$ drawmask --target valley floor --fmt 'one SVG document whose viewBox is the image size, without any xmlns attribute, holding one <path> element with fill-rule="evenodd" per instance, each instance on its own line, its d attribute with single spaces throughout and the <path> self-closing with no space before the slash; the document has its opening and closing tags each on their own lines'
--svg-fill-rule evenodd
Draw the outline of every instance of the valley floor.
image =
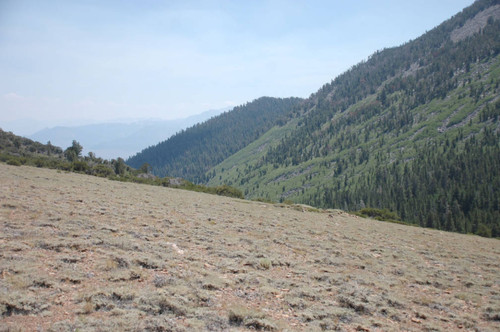
<svg viewBox="0 0 500 332">
<path fill-rule="evenodd" d="M 500 241 L 496 240 L 363 219 L 338 211 L 310 212 L 299 206 L 274 205 L 159 187 L 111 181 L 100 178 L 51 170 L 0 165 L 0 330 L 98 331 L 103 330 L 148 331 L 220 330 L 241 331 L 249 329 L 301 331 L 327 330 L 362 331 L 419 330 L 440 331 L 467 330 L 500 331 Z"/>
</svg>

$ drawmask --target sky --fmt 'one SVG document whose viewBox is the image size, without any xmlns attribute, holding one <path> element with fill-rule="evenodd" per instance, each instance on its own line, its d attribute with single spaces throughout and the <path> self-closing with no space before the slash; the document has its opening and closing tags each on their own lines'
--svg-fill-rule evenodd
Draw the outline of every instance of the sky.
<svg viewBox="0 0 500 332">
<path fill-rule="evenodd" d="M 378 50 L 400 45 L 423 34 L 471 4 L 472 0 L 268 0 L 197 1 L 183 0 L 100 1 L 66 0 L 0 0 L 0 128 L 22 135 L 47 127 L 149 118 L 168 119 L 182 118 L 209 110 L 244 104 L 262 96 L 283 97 L 307 97 L 340 74 Z"/>
</svg>

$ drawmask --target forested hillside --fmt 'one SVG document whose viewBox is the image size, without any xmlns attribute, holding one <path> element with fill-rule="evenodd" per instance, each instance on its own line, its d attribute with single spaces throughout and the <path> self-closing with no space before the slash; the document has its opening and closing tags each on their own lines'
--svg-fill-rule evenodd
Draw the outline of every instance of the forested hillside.
<svg viewBox="0 0 500 332">
<path fill-rule="evenodd" d="M 275 125 L 287 122 L 293 109 L 302 100 L 298 98 L 278 98 L 262 97 L 252 102 L 236 107 L 231 111 L 213 118 L 205 122 L 186 129 L 155 146 L 150 147 L 125 161 L 128 165 L 138 168 L 146 162 L 150 165 L 154 174 L 158 176 L 176 176 L 199 182 L 206 181 L 205 173 L 211 168 L 258 138 Z"/>
<path fill-rule="evenodd" d="M 487 236 L 500 236 L 500 54 L 500 5 L 498 1 L 479 1 L 421 37 L 402 46 L 379 51 L 324 86 L 294 111 L 296 119 L 281 128 L 288 133 L 280 134 L 281 127 L 273 129 L 277 141 L 265 143 L 263 136 L 248 147 L 209 171 L 211 185 L 224 183 L 241 188 L 247 197 L 287 200 L 323 207 L 357 210 L 368 207 L 393 210 L 405 221 L 451 231 L 471 232 Z M 259 153 L 259 158 L 243 158 L 258 146 L 264 147 Z"/>
<path fill-rule="evenodd" d="M 12 155 L 21 158 L 31 157 L 44 158 L 49 157 L 63 159 L 63 150 L 59 147 L 52 145 L 49 141 L 46 145 L 27 138 L 21 137 L 9 132 L 3 131 L 0 127 L 0 154 L 2 157 Z"/>
</svg>

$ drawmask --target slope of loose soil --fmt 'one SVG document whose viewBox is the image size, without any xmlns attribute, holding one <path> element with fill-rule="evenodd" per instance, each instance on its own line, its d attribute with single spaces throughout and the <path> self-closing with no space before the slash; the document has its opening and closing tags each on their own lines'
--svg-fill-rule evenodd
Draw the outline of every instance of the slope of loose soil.
<svg viewBox="0 0 500 332">
<path fill-rule="evenodd" d="M 356 218 L 340 211 L 306 212 L 307 208 L 285 207 L 152 186 L 114 182 L 99 178 L 50 170 L 0 165 L 0 330 L 24 330 L 79 331 L 112 330 L 140 331 L 227 330 L 242 331 L 249 329 L 302 331 L 323 330 L 387 331 L 392 330 L 470 330 L 491 331 L 500 330 L 500 241 Z"/>
</svg>

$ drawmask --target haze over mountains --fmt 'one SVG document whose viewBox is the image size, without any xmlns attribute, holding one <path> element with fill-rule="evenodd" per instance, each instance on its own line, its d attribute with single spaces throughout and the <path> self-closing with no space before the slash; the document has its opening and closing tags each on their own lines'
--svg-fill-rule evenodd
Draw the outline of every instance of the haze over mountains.
<svg viewBox="0 0 500 332">
<path fill-rule="evenodd" d="M 53 145 L 65 148 L 71 145 L 73 140 L 77 140 L 82 145 L 84 149 L 83 153 L 93 152 L 99 157 L 107 159 L 114 159 L 119 157 L 126 158 L 140 151 L 145 147 L 155 144 L 166 139 L 177 132 L 183 129 L 208 119 L 230 109 L 230 108 L 211 110 L 185 118 L 172 120 L 146 119 L 142 120 L 100 123 L 78 126 L 61 126 L 44 129 L 26 137 L 42 143 L 47 143 L 49 140 Z"/>
<path fill-rule="evenodd" d="M 395 211 L 404 220 L 425 226 L 454 231 L 500 236 L 500 99 L 500 5 L 497 1 L 485 0 L 477 2 L 422 36 L 401 46 L 377 51 L 368 60 L 355 65 L 349 70 L 323 86 L 309 98 L 296 104 L 281 112 L 279 122 L 269 121 L 267 131 L 253 131 L 254 141 L 235 135 L 247 128 L 259 128 L 250 118 L 243 121 L 234 113 L 234 122 L 225 124 L 231 127 L 231 134 L 222 141 L 214 139 L 214 133 L 229 116 L 215 118 L 199 127 L 192 127 L 153 147 L 147 149 L 127 161 L 135 167 L 147 162 L 157 174 L 163 176 L 165 171 L 202 183 L 213 185 L 227 184 L 242 189 L 247 197 L 310 204 L 316 206 L 349 210 L 373 207 Z M 232 146 L 245 146 L 228 157 L 223 149 L 229 140 Z M 270 104 L 255 114 L 255 119 L 275 111 Z M 210 147 L 193 153 L 192 146 Z M 224 160 L 214 167 L 207 160 Z M 181 147 L 173 142 L 192 142 Z M 241 107 L 253 107 L 258 100 Z"/>
</svg>

